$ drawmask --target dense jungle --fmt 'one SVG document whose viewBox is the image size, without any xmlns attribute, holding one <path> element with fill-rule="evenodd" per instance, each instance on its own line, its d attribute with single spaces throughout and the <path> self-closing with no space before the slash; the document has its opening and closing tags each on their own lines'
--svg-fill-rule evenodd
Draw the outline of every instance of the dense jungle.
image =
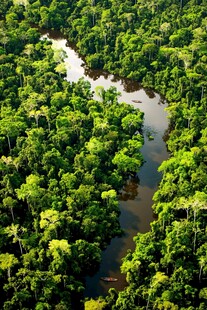
<svg viewBox="0 0 207 310">
<path fill-rule="evenodd" d="M 77 310 L 81 309 L 144 310 L 206 310 L 207 306 L 207 126 L 207 0 L 132 0 L 78 0 L 1 0 L 0 7 L 0 183 L 0 309 L 34 309 Z M 165 97 L 168 102 L 169 128 L 167 145 L 171 157 L 160 165 L 159 170 L 162 174 L 162 179 L 153 198 L 153 210 L 157 219 L 151 223 L 151 230 L 144 234 L 139 233 L 134 238 L 136 248 L 124 257 L 121 271 L 126 274 L 128 286 L 121 292 L 111 289 L 106 297 L 84 301 L 84 277 L 90 274 L 92 269 L 99 265 L 102 251 L 113 237 L 121 235 L 122 231 L 118 220 L 119 212 L 117 194 L 128 177 L 138 171 L 144 160 L 140 151 L 144 141 L 142 133 L 144 113 L 123 102 L 118 102 L 119 94 L 114 87 L 97 89 L 98 100 L 94 99 L 90 84 L 83 79 L 73 84 L 65 80 L 64 51 L 51 49 L 51 41 L 41 39 L 38 27 L 60 31 L 71 42 L 75 43 L 80 54 L 84 56 L 89 67 L 104 69 L 111 73 L 141 82 L 143 86 L 155 90 Z"/>
</svg>

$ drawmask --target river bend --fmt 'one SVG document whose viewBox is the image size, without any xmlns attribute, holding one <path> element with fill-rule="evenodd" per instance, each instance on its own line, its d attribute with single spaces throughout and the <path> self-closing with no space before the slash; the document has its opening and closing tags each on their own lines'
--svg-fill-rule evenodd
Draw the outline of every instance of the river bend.
<svg viewBox="0 0 207 310">
<path fill-rule="evenodd" d="M 120 102 L 123 101 L 136 107 L 145 113 L 144 124 L 144 128 L 145 142 L 142 148 L 142 152 L 145 162 L 138 173 L 136 179 L 129 179 L 124 189 L 120 192 L 119 203 L 121 212 L 120 219 L 121 226 L 125 233 L 123 237 L 113 239 L 102 255 L 102 261 L 99 270 L 94 276 L 86 278 L 86 286 L 85 297 L 96 297 L 100 295 L 105 296 L 109 288 L 113 287 L 120 291 L 126 286 L 125 275 L 120 274 L 120 267 L 122 258 L 126 255 L 128 249 L 134 250 L 135 246 L 132 238 L 139 232 L 143 233 L 149 231 L 151 222 L 153 221 L 152 204 L 152 197 L 156 189 L 161 177 L 157 170 L 162 161 L 168 158 L 166 146 L 163 138 L 168 127 L 168 123 L 167 114 L 165 110 L 167 104 L 158 94 L 143 88 L 137 82 L 127 79 L 115 76 L 101 70 L 92 70 L 87 67 L 84 61 L 78 54 L 72 46 L 62 37 L 60 33 L 50 32 L 42 35 L 52 40 L 54 48 L 60 49 L 61 48 L 66 52 L 67 56 L 65 61 L 67 70 L 67 80 L 71 82 L 76 82 L 79 78 L 83 77 L 91 83 L 92 90 L 95 90 L 96 86 L 103 86 L 107 89 L 111 86 L 115 86 L 121 93 Z M 100 276 L 109 276 L 118 278 L 118 282 L 106 283 L 100 280 Z M 154 140 L 149 141 L 146 134 L 150 133 L 154 138 Z"/>
</svg>

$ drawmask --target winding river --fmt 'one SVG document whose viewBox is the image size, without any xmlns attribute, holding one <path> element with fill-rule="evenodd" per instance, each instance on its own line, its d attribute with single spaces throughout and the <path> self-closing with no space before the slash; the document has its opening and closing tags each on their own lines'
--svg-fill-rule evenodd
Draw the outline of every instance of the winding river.
<svg viewBox="0 0 207 310">
<path fill-rule="evenodd" d="M 126 286 L 125 275 L 121 274 L 120 267 L 123 258 L 126 254 L 128 249 L 134 250 L 135 246 L 132 238 L 139 232 L 143 233 L 150 230 L 150 224 L 153 220 L 152 203 L 152 197 L 162 176 L 156 171 L 161 162 L 169 157 L 168 155 L 165 143 L 163 139 L 168 127 L 167 115 L 165 109 L 167 103 L 156 93 L 142 88 L 140 84 L 134 81 L 115 76 L 101 70 L 92 70 L 87 67 L 84 61 L 75 50 L 58 32 L 41 33 L 53 41 L 54 47 L 58 49 L 62 48 L 66 53 L 67 80 L 76 82 L 79 78 L 83 77 L 91 83 L 92 91 L 97 86 L 103 86 L 107 88 L 114 86 L 121 92 L 121 96 L 119 100 L 133 105 L 145 113 L 144 125 L 145 143 L 142 150 L 145 162 L 138 173 L 136 179 L 129 179 L 126 185 L 120 193 L 119 202 L 121 212 L 120 219 L 121 226 L 125 232 L 123 237 L 113 239 L 102 255 L 102 261 L 99 270 L 91 277 L 86 277 L 86 287 L 85 296 L 94 298 L 100 295 L 105 296 L 109 288 L 113 287 L 118 290 L 122 290 Z M 109 283 L 100 281 L 100 276 L 109 276 L 118 278 L 118 282 Z M 149 141 L 147 137 L 149 132 L 155 139 Z"/>
</svg>

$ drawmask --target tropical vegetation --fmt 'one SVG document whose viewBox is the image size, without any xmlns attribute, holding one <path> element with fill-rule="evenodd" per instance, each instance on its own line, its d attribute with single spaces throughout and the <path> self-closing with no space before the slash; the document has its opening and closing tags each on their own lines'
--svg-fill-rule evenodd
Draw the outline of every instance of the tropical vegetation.
<svg viewBox="0 0 207 310">
<path fill-rule="evenodd" d="M 143 114 L 124 103 L 118 104 L 116 89 L 100 90 L 100 101 L 94 100 L 88 84 L 82 80 L 75 84 L 64 81 L 63 54 L 55 57 L 49 42 L 39 41 L 38 31 L 30 27 L 31 23 L 44 28 L 60 30 L 71 41 L 75 43 L 91 68 L 102 68 L 116 74 L 140 81 L 145 86 L 156 90 L 168 100 L 168 113 L 170 122 L 167 146 L 171 157 L 161 164 L 162 180 L 154 197 L 153 209 L 158 218 L 151 225 L 151 231 L 135 236 L 136 249 L 123 259 L 122 272 L 126 273 L 128 287 L 120 293 L 111 288 L 108 296 L 98 304 L 103 309 L 205 310 L 207 306 L 207 247 L 206 226 L 207 186 L 206 148 L 207 136 L 206 123 L 207 101 L 207 0 L 147 0 L 103 0 L 75 0 L 4 1 L 0 4 L 1 26 L 0 40 L 1 78 L 1 118 L 0 122 L 1 156 L 1 254 L 0 258 L 2 309 L 30 309 L 32 300 L 36 309 L 75 309 L 75 302 L 83 290 L 82 277 L 89 272 L 91 264 L 99 264 L 101 249 L 108 240 L 120 232 L 116 191 L 122 186 L 125 177 L 140 167 L 142 160 L 139 150 L 143 142 L 142 136 L 135 133 L 142 123 Z M 136 120 L 132 129 L 129 120 L 132 115 Z M 105 224 L 109 225 L 106 235 Z M 107 161 L 107 169 L 102 168 Z"/>
</svg>

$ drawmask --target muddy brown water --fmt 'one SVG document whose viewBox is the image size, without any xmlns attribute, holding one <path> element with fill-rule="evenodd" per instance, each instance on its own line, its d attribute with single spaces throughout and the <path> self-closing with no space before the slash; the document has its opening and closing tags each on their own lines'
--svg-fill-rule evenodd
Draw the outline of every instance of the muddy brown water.
<svg viewBox="0 0 207 310">
<path fill-rule="evenodd" d="M 54 32 L 42 32 L 42 36 L 52 40 L 54 48 L 60 49 L 61 48 L 66 52 L 67 56 L 65 61 L 67 69 L 67 80 L 76 82 L 79 78 L 83 77 L 91 83 L 91 89 L 95 90 L 96 86 L 102 86 L 106 89 L 114 85 L 121 94 L 119 101 L 131 104 L 145 113 L 144 124 L 144 129 L 145 143 L 141 150 L 144 157 L 145 163 L 137 174 L 137 178 L 129 179 L 126 185 L 120 193 L 119 202 L 121 213 L 119 220 L 124 233 L 123 237 L 111 239 L 111 242 L 102 254 L 102 260 L 99 270 L 92 276 L 86 278 L 86 284 L 85 297 L 96 297 L 100 295 L 105 296 L 109 288 L 113 287 L 118 290 L 122 290 L 127 285 L 124 274 L 121 274 L 120 269 L 122 259 L 126 254 L 128 249 L 134 250 L 135 246 L 133 238 L 138 232 L 144 233 L 150 230 L 150 223 L 154 220 L 152 209 L 152 197 L 156 190 L 161 177 L 157 170 L 162 161 L 168 158 L 168 154 L 165 143 L 163 139 L 168 127 L 168 121 L 165 109 L 167 105 L 166 101 L 153 91 L 144 89 L 138 82 L 112 75 L 102 70 L 92 70 L 87 67 L 84 61 L 77 52 L 74 45 L 70 44 L 60 33 Z M 119 281 L 109 283 L 101 281 L 100 278 L 107 276 L 114 277 Z M 147 137 L 149 132 L 154 138 L 154 140 L 149 141 Z"/>
</svg>

